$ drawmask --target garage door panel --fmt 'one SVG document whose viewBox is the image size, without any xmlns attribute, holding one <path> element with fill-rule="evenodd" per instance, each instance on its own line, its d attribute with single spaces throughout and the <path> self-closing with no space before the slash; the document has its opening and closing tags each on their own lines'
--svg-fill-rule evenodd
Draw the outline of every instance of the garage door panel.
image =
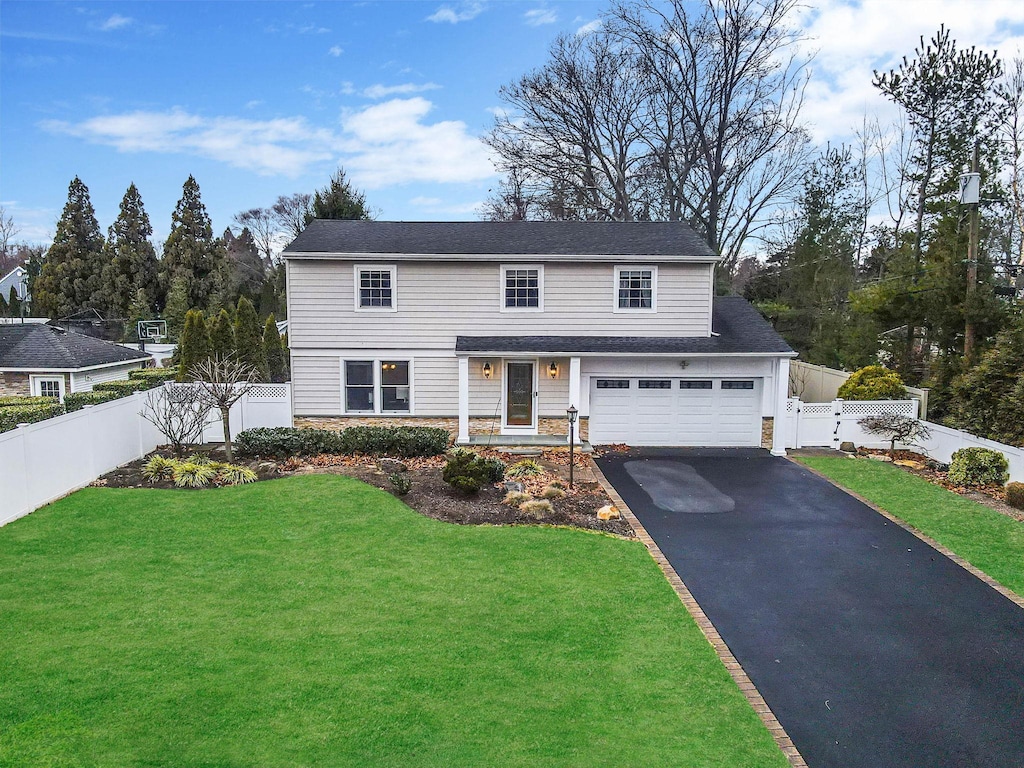
<svg viewBox="0 0 1024 768">
<path fill-rule="evenodd" d="M 590 441 L 596 443 L 624 443 L 640 446 L 756 446 L 760 444 L 760 380 L 717 379 L 705 380 L 629 378 L 629 388 L 613 388 L 609 385 L 601 386 L 601 379 L 595 377 L 591 394 Z M 617 386 L 621 387 L 627 379 L 619 378 Z"/>
</svg>

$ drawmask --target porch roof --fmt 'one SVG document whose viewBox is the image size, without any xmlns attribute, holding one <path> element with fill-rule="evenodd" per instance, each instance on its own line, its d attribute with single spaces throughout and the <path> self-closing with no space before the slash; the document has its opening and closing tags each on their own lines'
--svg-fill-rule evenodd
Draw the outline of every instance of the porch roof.
<svg viewBox="0 0 1024 768">
<path fill-rule="evenodd" d="M 528 336 L 514 335 L 492 336 L 457 336 L 455 351 L 462 354 L 577 354 L 581 355 L 610 354 L 706 354 L 795 356 L 795 352 L 754 307 L 741 297 L 717 297 L 714 301 L 712 324 L 713 335 L 705 337 L 623 336 Z"/>
</svg>

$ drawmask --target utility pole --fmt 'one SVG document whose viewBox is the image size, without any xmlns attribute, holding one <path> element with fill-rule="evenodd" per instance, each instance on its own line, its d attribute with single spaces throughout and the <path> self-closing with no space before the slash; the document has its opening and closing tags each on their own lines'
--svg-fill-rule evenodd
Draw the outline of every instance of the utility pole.
<svg viewBox="0 0 1024 768">
<path fill-rule="evenodd" d="M 975 198 L 970 203 L 970 198 L 964 201 L 970 206 L 969 215 L 969 231 L 967 265 L 967 282 L 965 304 L 965 319 L 964 354 L 965 365 L 969 367 L 973 358 L 976 342 L 976 333 L 973 318 L 973 311 L 972 298 L 976 292 L 978 279 L 979 220 L 980 196 L 980 178 L 979 181 L 979 197 Z M 971 174 L 976 175 L 980 173 L 980 141 L 976 141 L 972 161 Z"/>
</svg>

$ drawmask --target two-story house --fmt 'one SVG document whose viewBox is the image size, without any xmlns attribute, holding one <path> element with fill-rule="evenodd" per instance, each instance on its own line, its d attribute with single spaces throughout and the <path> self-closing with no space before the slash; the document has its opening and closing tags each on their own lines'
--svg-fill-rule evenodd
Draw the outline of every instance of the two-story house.
<svg viewBox="0 0 1024 768">
<path fill-rule="evenodd" d="M 295 423 L 341 427 L 356 423 L 411 423 L 451 428 L 459 442 L 514 442 L 518 436 L 568 435 L 566 411 L 571 405 L 580 411 L 579 435 L 596 444 L 735 446 L 761 446 L 763 420 L 785 413 L 789 362 L 795 353 L 743 298 L 714 296 L 714 266 L 718 258 L 688 225 L 676 222 L 393 222 L 316 220 L 286 248 L 289 330 Z M 784 453 L 782 428 L 774 429 L 773 452 Z"/>
</svg>

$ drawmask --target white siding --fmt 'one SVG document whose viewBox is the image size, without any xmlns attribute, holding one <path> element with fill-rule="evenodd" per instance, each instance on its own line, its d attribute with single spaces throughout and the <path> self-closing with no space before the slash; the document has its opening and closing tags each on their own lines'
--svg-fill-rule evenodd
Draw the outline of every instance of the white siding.
<svg viewBox="0 0 1024 768">
<path fill-rule="evenodd" d="M 293 351 L 291 359 L 293 386 L 293 402 L 294 414 L 302 416 L 329 415 L 336 415 L 340 413 L 341 405 L 341 391 L 340 358 L 336 356 L 303 356 Z"/>
<path fill-rule="evenodd" d="M 630 313 L 614 312 L 614 263 L 546 263 L 544 270 L 544 312 L 500 312 L 500 263 L 406 262 L 397 263 L 397 312 L 355 312 L 354 307 L 354 273 L 352 261 L 310 260 L 288 260 L 289 342 L 292 349 L 388 348 L 454 349 L 456 335 L 680 335 L 707 336 L 711 299 L 711 264 L 658 264 L 657 312 Z M 386 263 L 386 259 L 376 258 L 373 263 Z"/>
<path fill-rule="evenodd" d="M 72 373 L 71 392 L 86 392 L 91 391 L 95 385 L 105 382 L 127 379 L 131 370 L 142 368 L 141 362 L 133 362 L 79 373 Z"/>
<path fill-rule="evenodd" d="M 414 375 L 413 388 L 416 416 L 450 417 L 458 413 L 458 362 L 455 356 L 445 358 L 433 357 L 415 358 L 413 366 Z"/>
</svg>

